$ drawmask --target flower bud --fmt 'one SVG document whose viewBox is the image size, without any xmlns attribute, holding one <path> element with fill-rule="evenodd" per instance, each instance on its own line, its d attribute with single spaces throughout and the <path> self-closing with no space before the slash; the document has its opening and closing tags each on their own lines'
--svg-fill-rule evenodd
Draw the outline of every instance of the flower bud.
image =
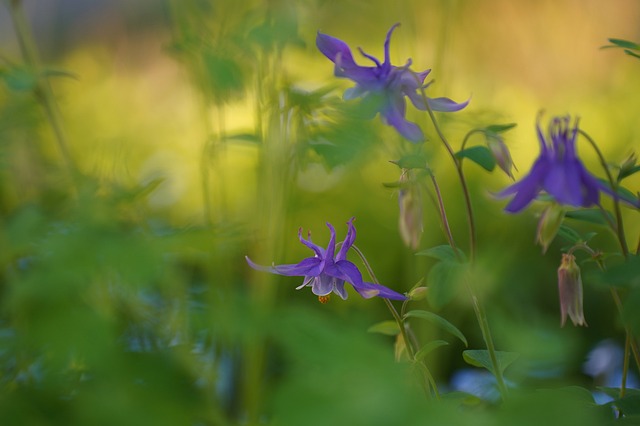
<svg viewBox="0 0 640 426">
<path fill-rule="evenodd" d="M 498 135 L 491 134 L 487 136 L 487 145 L 496 161 L 497 165 L 512 179 L 514 179 L 512 172 L 512 168 L 514 168 L 513 162 L 511 157 L 510 152 L 503 139 Z"/>
<path fill-rule="evenodd" d="M 422 300 L 426 297 L 428 288 L 424 286 L 420 286 L 415 288 L 408 293 L 409 300 L 413 301 L 417 301 Z"/>
<path fill-rule="evenodd" d="M 418 248 L 423 230 L 422 215 L 423 217 L 421 192 L 417 183 L 413 181 L 407 176 L 412 171 L 408 170 L 404 170 L 400 178 L 402 186 L 399 193 L 399 230 L 402 238 L 405 245 L 415 250 Z"/>
<path fill-rule="evenodd" d="M 552 203 L 544 210 L 540 218 L 537 229 L 536 240 L 543 248 L 543 253 L 545 253 L 557 234 L 564 218 L 565 212 L 560 204 Z"/>
<path fill-rule="evenodd" d="M 575 258 L 572 254 L 563 254 L 561 264 L 558 270 L 558 283 L 561 314 L 561 326 L 565 325 L 567 314 L 575 326 L 587 326 L 584 316 L 583 309 L 583 292 L 580 269 L 576 263 Z"/>
</svg>

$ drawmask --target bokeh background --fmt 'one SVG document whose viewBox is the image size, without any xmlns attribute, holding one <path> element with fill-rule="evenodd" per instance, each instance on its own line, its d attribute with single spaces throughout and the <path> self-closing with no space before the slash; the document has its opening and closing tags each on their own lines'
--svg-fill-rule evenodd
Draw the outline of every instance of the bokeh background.
<svg viewBox="0 0 640 426">
<path fill-rule="evenodd" d="M 405 247 L 398 231 L 398 193 L 382 183 L 398 181 L 400 170 L 390 162 L 413 149 L 378 120 L 364 120 L 340 95 L 351 83 L 333 78 L 333 66 L 314 46 L 319 29 L 380 58 L 385 34 L 392 24 L 400 22 L 391 42 L 391 61 L 399 66 L 412 57 L 414 70 L 432 69 L 429 95 L 472 100 L 464 111 L 438 117 L 450 141 L 457 147 L 468 130 L 492 124 L 518 123 L 505 137 L 521 178 L 539 152 L 534 126 L 537 113 L 577 116 L 611 162 L 618 164 L 639 148 L 640 62 L 617 49 L 601 49 L 610 37 L 640 41 L 640 3 L 634 0 L 594 1 L 364 1 L 56 0 L 23 2 L 26 27 L 32 33 L 42 69 L 63 71 L 49 78 L 60 114 L 73 171 L 62 157 L 50 121 L 31 89 L 7 0 L 0 6 L 0 180 L 1 248 L 0 315 L 0 416 L 5 424 L 415 424 L 478 420 L 476 413 L 427 404 L 410 368 L 394 362 L 394 338 L 367 333 L 369 325 L 391 318 L 380 300 L 362 300 L 357 294 L 322 306 L 308 290 L 294 291 L 300 280 L 255 272 L 246 266 L 245 255 L 260 263 L 295 263 L 310 253 L 297 239 L 298 227 L 310 230 L 319 244 L 328 242 L 327 221 L 343 236 L 347 219 L 356 216 L 357 241 L 382 283 L 404 293 L 427 274 L 434 262 Z M 506 175 L 465 165 L 478 218 L 479 262 L 476 286 L 481 290 L 499 349 L 521 353 L 509 376 L 516 387 L 530 388 L 578 385 L 593 389 L 609 377 L 586 375 L 582 364 L 598 343 L 623 344 L 624 336 L 607 289 L 588 282 L 595 265 L 584 264 L 586 328 L 560 327 L 556 274 L 565 240 L 558 238 L 544 255 L 534 243 L 540 205 L 513 216 L 501 212 L 506 201 L 491 196 L 511 182 Z M 429 138 L 424 147 L 441 186 L 455 237 L 465 250 L 468 246 L 462 195 L 453 168 L 426 117 L 409 107 L 409 117 L 419 123 Z M 479 414 L 491 422 L 554 421 L 559 413 L 571 413 L 564 424 L 598 421 L 569 408 L 576 401 L 540 395 L 526 400 L 515 399 L 501 414 Z M 443 390 L 450 389 L 464 367 L 463 345 L 430 324 L 417 322 L 414 329 L 422 341 L 445 338 L 451 344 L 428 356 L 428 365 Z M 475 350 L 484 345 L 466 292 L 461 291 L 443 308 L 416 301 L 417 308 L 435 310 L 462 330 Z M 425 196 L 422 249 L 446 243 L 433 205 Z M 597 231 L 592 244 L 605 252 L 617 249 L 612 233 L 600 225 L 571 223 L 579 232 Z M 640 232 L 638 213 L 624 208 L 628 239 L 633 246 Z M 594 153 L 583 140 L 578 149 L 593 174 L 604 176 Z M 634 192 L 640 188 L 636 176 L 625 183 Z"/>
</svg>

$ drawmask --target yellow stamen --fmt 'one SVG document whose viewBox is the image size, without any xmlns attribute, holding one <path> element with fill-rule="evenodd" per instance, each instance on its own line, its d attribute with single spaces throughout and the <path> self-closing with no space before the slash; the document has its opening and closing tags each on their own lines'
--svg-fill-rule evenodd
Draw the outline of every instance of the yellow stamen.
<svg viewBox="0 0 640 426">
<path fill-rule="evenodd" d="M 320 303 L 325 304 L 330 301 L 330 294 L 323 296 L 318 296 L 318 299 Z"/>
</svg>

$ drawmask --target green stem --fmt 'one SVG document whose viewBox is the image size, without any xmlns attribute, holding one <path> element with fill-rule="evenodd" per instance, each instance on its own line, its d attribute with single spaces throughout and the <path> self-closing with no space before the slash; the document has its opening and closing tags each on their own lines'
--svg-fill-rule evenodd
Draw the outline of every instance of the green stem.
<svg viewBox="0 0 640 426">
<path fill-rule="evenodd" d="M 585 132 L 582 130 L 578 130 L 581 135 L 589 142 L 595 151 L 604 170 L 612 190 L 614 193 L 613 200 L 616 219 L 616 226 L 613 230 L 616 234 L 624 257 L 627 258 L 629 255 L 629 251 L 624 231 L 624 227 L 620 205 L 620 200 L 617 194 L 617 188 L 618 186 L 613 177 L 610 171 L 605 158 L 595 141 Z"/>
<path fill-rule="evenodd" d="M 470 194 L 462 168 L 462 162 L 456 155 L 440 128 L 433 112 L 428 102 L 424 89 L 421 89 L 422 94 L 426 107 L 428 113 L 436 131 L 446 150 L 454 163 L 455 167 L 462 189 L 465 202 L 465 206 L 469 233 L 470 257 L 473 262 L 475 258 L 477 250 L 476 231 L 474 215 L 471 200 Z"/>
<path fill-rule="evenodd" d="M 458 251 L 449 223 L 444 204 L 439 187 L 439 186 L 435 177 L 431 172 L 430 174 L 431 180 L 436 194 L 437 202 L 441 219 L 446 236 L 449 244 L 454 251 L 455 254 L 458 259 L 461 260 L 459 251 Z"/>
<path fill-rule="evenodd" d="M 408 329 L 408 325 L 405 324 L 404 317 L 400 315 L 389 299 L 382 298 L 397 324 L 402 338 L 405 344 L 409 358 L 412 363 L 416 364 L 415 354 L 417 345 L 415 341 L 410 334 Z M 435 397 L 439 400 L 439 393 L 435 382 L 427 366 L 421 361 L 419 365 L 423 373 L 425 389 L 427 396 L 431 397 L 430 388 L 433 388 Z M 352 249 L 354 249 L 362 261 L 368 273 L 375 284 L 380 284 L 366 258 L 360 249 L 356 246 L 352 244 Z M 403 303 L 403 311 L 405 306 Z"/>
<path fill-rule="evenodd" d="M 421 87 L 421 94 L 427 111 L 435 130 L 452 160 L 454 164 L 462 189 L 464 197 L 469 232 L 470 254 L 471 267 L 474 265 L 477 251 L 476 228 L 470 194 L 462 168 L 462 161 L 456 155 L 440 128 L 433 112 L 428 102 L 424 87 Z M 503 399 L 505 399 L 508 392 L 498 361 L 496 351 L 485 311 L 468 277 L 465 282 L 470 293 L 475 314 L 487 348 L 498 387 Z M 452 245 L 453 250 L 457 253 L 456 247 Z"/>
<path fill-rule="evenodd" d="M 40 63 L 36 47 L 31 35 L 31 32 L 26 21 L 22 7 L 22 2 L 14 0 L 9 2 L 9 9 L 17 38 L 24 61 L 37 78 L 37 82 L 34 92 L 36 98 L 43 108 L 54 133 L 55 139 L 62 157 L 74 183 L 77 175 L 77 169 L 68 150 L 67 140 L 59 110 L 50 84 L 47 78 L 41 77 Z"/>
<path fill-rule="evenodd" d="M 633 336 L 629 327 L 624 320 L 623 313 L 623 306 L 620 295 L 615 287 L 610 286 L 609 288 L 613 299 L 622 322 L 625 333 L 626 339 L 629 343 L 638 371 L 640 372 L 640 349 L 636 340 Z M 599 254 L 585 243 L 579 243 L 569 249 L 568 254 L 573 254 L 574 251 L 579 250 L 584 251 L 595 258 Z M 625 383 L 628 373 L 628 361 L 623 366 L 623 380 Z M 596 258 L 596 263 L 601 270 L 605 271 L 606 267 L 602 261 Z M 628 349 L 625 354 L 626 357 Z"/>
</svg>

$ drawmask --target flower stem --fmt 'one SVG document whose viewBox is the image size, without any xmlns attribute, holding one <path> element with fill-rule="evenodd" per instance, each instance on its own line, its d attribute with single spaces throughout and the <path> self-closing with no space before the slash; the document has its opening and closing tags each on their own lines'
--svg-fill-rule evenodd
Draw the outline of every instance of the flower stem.
<svg viewBox="0 0 640 426">
<path fill-rule="evenodd" d="M 56 142 L 61 155 L 74 184 L 76 184 L 77 170 L 76 166 L 69 152 L 68 147 L 67 140 L 59 110 L 50 84 L 46 77 L 41 77 L 40 63 L 38 53 L 22 9 L 22 2 L 14 0 L 8 2 L 10 14 L 23 58 L 25 63 L 35 75 L 37 79 L 37 83 L 34 89 L 34 95 L 43 108 L 50 125 L 53 130 Z"/>
<path fill-rule="evenodd" d="M 605 158 L 595 141 L 587 133 L 580 129 L 579 132 L 589 142 L 595 151 L 606 174 L 609 183 L 614 194 L 613 198 L 615 215 L 616 217 L 616 226 L 612 229 L 616 234 L 624 257 L 627 258 L 629 255 L 629 251 L 624 231 L 624 227 L 620 205 L 620 200 L 617 191 L 618 186 L 610 171 Z"/>
<path fill-rule="evenodd" d="M 428 102 L 424 87 L 421 87 L 421 94 L 427 111 L 435 130 L 452 160 L 454 164 L 461 186 L 465 202 L 469 234 L 469 241 L 470 259 L 471 267 L 474 267 L 477 250 L 477 245 L 475 221 L 470 194 L 466 181 L 462 167 L 462 161 L 456 155 L 439 126 L 436 118 Z M 498 360 L 495 347 L 484 308 L 477 295 L 469 278 L 465 278 L 465 282 L 471 297 L 477 321 L 481 330 L 489 356 L 498 387 L 504 401 L 508 392 Z M 452 245 L 453 250 L 457 253 L 456 246 Z M 450 244 L 454 241 L 451 239 Z"/>
<path fill-rule="evenodd" d="M 397 324 L 402 338 L 405 344 L 408 356 L 411 362 L 420 366 L 425 382 L 425 390 L 428 396 L 431 397 L 429 390 L 430 387 L 433 388 L 436 398 L 439 398 L 439 393 L 435 382 L 428 368 L 423 362 L 417 363 L 415 356 L 416 352 L 415 341 L 411 335 L 407 325 L 404 320 L 404 316 L 400 314 L 389 299 L 383 298 L 386 305 Z M 358 254 L 372 280 L 376 284 L 380 284 L 365 256 L 357 246 L 351 245 L 352 249 Z"/>
</svg>

